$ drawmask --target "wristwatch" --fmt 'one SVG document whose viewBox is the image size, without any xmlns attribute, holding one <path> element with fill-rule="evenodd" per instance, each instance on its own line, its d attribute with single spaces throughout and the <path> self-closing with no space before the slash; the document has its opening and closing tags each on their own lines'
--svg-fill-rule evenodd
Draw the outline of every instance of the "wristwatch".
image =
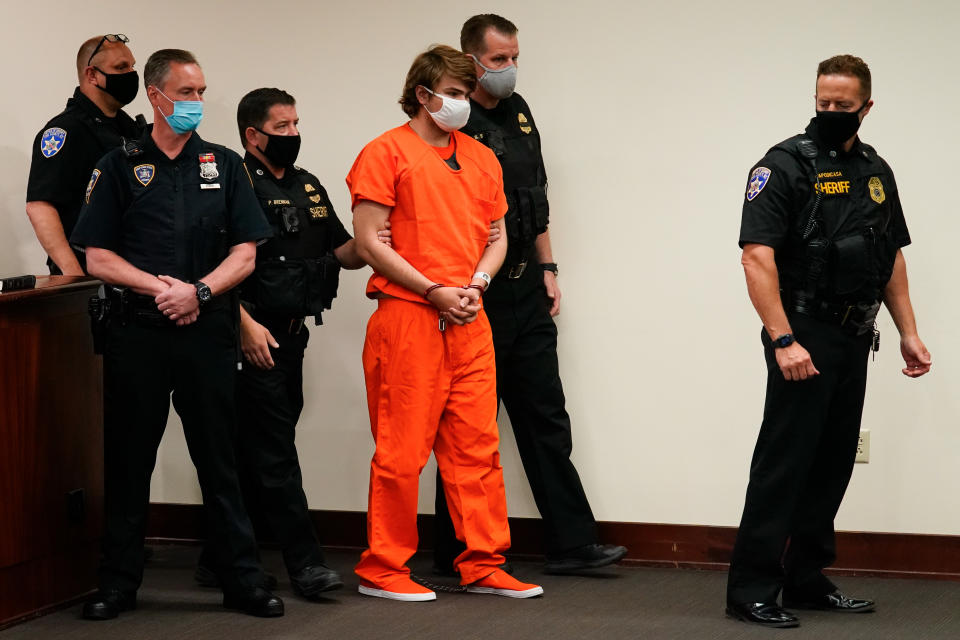
<svg viewBox="0 0 960 640">
<path fill-rule="evenodd" d="M 793 334 L 788 333 L 780 336 L 773 340 L 773 344 L 774 348 L 784 348 L 789 346 L 795 342 L 795 338 Z"/>
<path fill-rule="evenodd" d="M 551 271 L 556 277 L 558 274 L 558 265 L 555 263 L 541 263 L 541 268 L 545 271 Z"/>
<path fill-rule="evenodd" d="M 202 306 L 211 300 L 213 296 L 211 290 L 208 285 L 200 281 L 195 282 L 196 296 L 200 306 Z"/>
</svg>

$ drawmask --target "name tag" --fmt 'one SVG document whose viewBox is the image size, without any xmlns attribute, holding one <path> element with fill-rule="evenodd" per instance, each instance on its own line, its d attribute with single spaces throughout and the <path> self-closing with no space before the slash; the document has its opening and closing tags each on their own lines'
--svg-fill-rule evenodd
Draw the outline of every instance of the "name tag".
<svg viewBox="0 0 960 640">
<path fill-rule="evenodd" d="M 220 189 L 221 187 L 220 183 L 201 183 L 200 185 L 200 189 L 202 190 L 209 189 Z"/>
</svg>

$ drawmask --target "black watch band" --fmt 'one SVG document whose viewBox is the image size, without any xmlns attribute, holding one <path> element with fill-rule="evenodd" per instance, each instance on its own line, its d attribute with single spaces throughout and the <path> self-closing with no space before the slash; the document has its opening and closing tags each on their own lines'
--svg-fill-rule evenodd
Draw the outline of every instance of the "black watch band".
<svg viewBox="0 0 960 640">
<path fill-rule="evenodd" d="M 555 263 L 541 263 L 540 266 L 545 271 L 549 271 L 553 272 L 555 276 L 558 275 L 558 265 Z"/>
<path fill-rule="evenodd" d="M 195 282 L 196 296 L 200 306 L 202 306 L 211 300 L 212 296 L 212 292 L 208 285 L 200 281 Z"/>
<path fill-rule="evenodd" d="M 778 337 L 772 341 L 775 349 L 784 348 L 792 345 L 795 341 L 794 335 L 790 333 L 786 333 Z"/>
</svg>

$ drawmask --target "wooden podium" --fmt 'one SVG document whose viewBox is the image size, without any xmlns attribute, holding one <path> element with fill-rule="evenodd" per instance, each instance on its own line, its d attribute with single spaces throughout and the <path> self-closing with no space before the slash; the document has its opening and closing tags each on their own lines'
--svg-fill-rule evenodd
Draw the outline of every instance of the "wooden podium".
<svg viewBox="0 0 960 640">
<path fill-rule="evenodd" d="M 93 352 L 87 305 L 101 283 L 88 277 L 40 276 L 35 289 L 0 294 L 0 628 L 76 599 L 95 587 L 103 518 L 102 362 Z"/>
</svg>

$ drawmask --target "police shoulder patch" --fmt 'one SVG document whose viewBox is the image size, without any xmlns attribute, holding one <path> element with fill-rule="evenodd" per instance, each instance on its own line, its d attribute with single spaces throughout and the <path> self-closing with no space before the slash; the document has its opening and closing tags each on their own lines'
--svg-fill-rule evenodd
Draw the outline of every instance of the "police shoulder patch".
<svg viewBox="0 0 960 640">
<path fill-rule="evenodd" d="M 102 172 L 98 169 L 94 169 L 91 176 L 85 191 L 85 202 L 89 204 L 91 194 Z"/>
<path fill-rule="evenodd" d="M 134 167 L 134 173 L 136 178 L 144 187 L 150 184 L 155 174 L 155 165 L 151 164 L 141 164 Z"/>
<path fill-rule="evenodd" d="M 751 174 L 748 183 L 748 188 L 746 194 L 747 201 L 751 201 L 756 198 L 766 185 L 771 175 L 771 170 L 765 167 L 757 167 Z"/>
<path fill-rule="evenodd" d="M 885 199 L 885 195 L 882 183 L 879 177 L 875 176 L 868 181 L 868 188 L 871 199 L 878 204 L 882 204 Z"/>
<path fill-rule="evenodd" d="M 43 156 L 47 158 L 53 157 L 60 151 L 64 144 L 67 134 L 66 130 L 59 127 L 52 127 L 45 130 L 41 136 L 40 145 L 40 150 Z"/>
</svg>

